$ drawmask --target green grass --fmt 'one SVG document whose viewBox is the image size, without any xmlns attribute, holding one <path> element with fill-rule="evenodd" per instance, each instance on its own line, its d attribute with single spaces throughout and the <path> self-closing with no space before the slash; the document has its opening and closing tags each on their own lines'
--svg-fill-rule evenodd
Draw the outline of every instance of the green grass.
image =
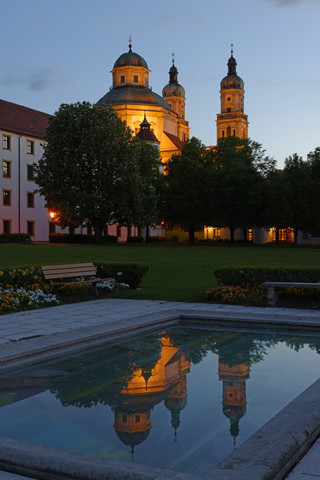
<svg viewBox="0 0 320 480">
<path fill-rule="evenodd" d="M 314 248 L 270 247 L 266 246 L 246 247 L 242 246 L 162 245 L 106 245 L 102 246 L 88 245 L 19 245 L 1 244 L 0 249 L 0 269 L 9 266 L 21 266 L 66 263 L 74 263 L 88 261 L 109 261 L 116 262 L 139 261 L 149 264 L 149 270 L 138 290 L 132 290 L 118 293 L 121 297 L 141 299 L 152 299 L 186 301 L 204 301 L 204 290 L 217 284 L 213 273 L 216 268 L 231 266 L 293 266 L 300 267 L 320 265 L 320 249 Z"/>
</svg>

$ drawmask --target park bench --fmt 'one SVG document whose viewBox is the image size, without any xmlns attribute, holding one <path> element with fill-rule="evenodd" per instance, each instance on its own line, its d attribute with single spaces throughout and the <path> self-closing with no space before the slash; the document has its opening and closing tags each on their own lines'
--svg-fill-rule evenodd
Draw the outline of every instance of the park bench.
<svg viewBox="0 0 320 480">
<path fill-rule="evenodd" d="M 40 266 L 45 279 L 49 281 L 53 288 L 56 294 L 58 295 L 58 286 L 68 286 L 80 284 L 92 284 L 95 295 L 98 296 L 97 283 L 104 281 L 111 280 L 111 278 L 98 279 L 96 278 L 95 279 L 91 278 L 87 280 L 77 280 L 65 282 L 61 280 L 70 279 L 80 277 L 96 277 L 96 273 L 93 263 L 89 263 L 71 264 L 55 265 Z"/>
<path fill-rule="evenodd" d="M 286 282 L 263 282 L 262 285 L 263 286 L 267 287 L 268 290 L 267 295 L 267 305 L 270 306 L 274 306 L 278 299 L 277 289 L 282 288 L 288 287 L 297 288 L 320 288 L 320 283 Z"/>
</svg>

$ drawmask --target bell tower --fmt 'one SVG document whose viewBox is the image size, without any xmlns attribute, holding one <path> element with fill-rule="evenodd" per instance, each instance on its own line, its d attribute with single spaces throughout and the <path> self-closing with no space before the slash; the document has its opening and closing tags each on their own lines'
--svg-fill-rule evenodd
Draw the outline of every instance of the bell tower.
<svg viewBox="0 0 320 480">
<path fill-rule="evenodd" d="M 217 139 L 230 136 L 236 136 L 240 138 L 248 138 L 248 123 L 247 116 L 244 112 L 244 82 L 237 74 L 236 69 L 237 63 L 233 55 L 233 44 L 231 44 L 231 55 L 228 61 L 228 74 L 222 80 L 220 84 L 221 114 L 217 114 L 217 118 L 216 122 L 217 126 Z"/>
</svg>

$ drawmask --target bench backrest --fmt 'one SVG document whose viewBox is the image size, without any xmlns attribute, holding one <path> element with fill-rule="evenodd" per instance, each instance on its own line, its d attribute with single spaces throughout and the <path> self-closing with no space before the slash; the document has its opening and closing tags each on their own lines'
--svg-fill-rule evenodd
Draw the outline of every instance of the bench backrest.
<svg viewBox="0 0 320 480">
<path fill-rule="evenodd" d="M 95 276 L 96 272 L 93 263 L 83 263 L 79 264 L 73 264 L 57 265 L 53 265 L 41 266 L 42 271 L 45 278 L 47 280 L 62 278 L 69 278 L 85 276 Z"/>
</svg>

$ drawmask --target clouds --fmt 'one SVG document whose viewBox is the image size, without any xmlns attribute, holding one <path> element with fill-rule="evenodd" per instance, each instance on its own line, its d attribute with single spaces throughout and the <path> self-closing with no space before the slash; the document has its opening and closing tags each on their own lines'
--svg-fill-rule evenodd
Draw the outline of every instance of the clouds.
<svg viewBox="0 0 320 480">
<path fill-rule="evenodd" d="M 40 68 L 32 69 L 25 68 L 20 69 L 11 67 L 3 69 L 2 75 L 0 77 L 0 86 L 7 88 L 22 88 L 34 93 L 49 91 L 62 82 L 59 78 L 58 72 L 51 69 Z"/>
<path fill-rule="evenodd" d="M 313 5 L 315 6 L 320 6 L 320 0 L 266 0 L 267 2 L 268 3 L 277 8 L 289 8 L 301 6 L 309 6 Z"/>
</svg>

